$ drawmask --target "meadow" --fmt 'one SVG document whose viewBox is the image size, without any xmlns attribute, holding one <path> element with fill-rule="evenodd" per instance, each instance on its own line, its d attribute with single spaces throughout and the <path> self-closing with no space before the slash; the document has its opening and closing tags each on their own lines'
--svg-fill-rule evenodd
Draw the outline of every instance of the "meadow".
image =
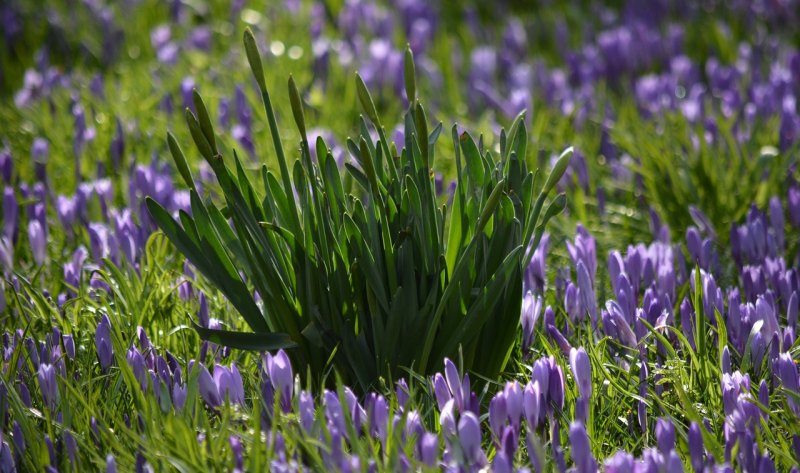
<svg viewBox="0 0 800 473">
<path fill-rule="evenodd" d="M 0 176 L 3 184 L 0 233 L 0 471 L 332 471 L 659 472 L 800 472 L 800 343 L 797 336 L 800 299 L 800 107 L 800 9 L 795 1 L 594 1 L 313 0 L 118 0 L 44 1 L 8 0 L 0 4 Z"/>
</svg>

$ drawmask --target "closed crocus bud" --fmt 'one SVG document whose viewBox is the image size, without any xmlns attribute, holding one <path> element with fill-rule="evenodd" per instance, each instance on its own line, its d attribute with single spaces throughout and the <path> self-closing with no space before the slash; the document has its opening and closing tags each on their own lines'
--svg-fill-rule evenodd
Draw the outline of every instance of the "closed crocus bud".
<svg viewBox="0 0 800 473">
<path fill-rule="evenodd" d="M 198 383 L 200 395 L 207 404 L 211 407 L 219 407 L 222 403 L 222 399 L 221 397 L 214 379 L 211 375 L 206 367 L 201 363 L 197 363 L 195 366 L 199 371 Z"/>
<path fill-rule="evenodd" d="M 572 348 L 569 342 L 566 337 L 562 334 L 560 330 L 553 325 L 549 323 L 546 327 L 547 333 L 549 337 L 559 348 L 566 357 Z"/>
<path fill-rule="evenodd" d="M 62 335 L 62 337 L 65 353 L 69 359 L 75 359 L 75 345 L 73 335 L 69 334 Z"/>
<path fill-rule="evenodd" d="M 588 312 L 593 327 L 597 327 L 597 307 L 596 298 L 588 268 L 584 265 L 582 261 L 578 261 L 577 270 L 578 287 L 580 291 L 580 296 L 583 309 Z"/>
<path fill-rule="evenodd" d="M 3 235 L 8 241 L 13 242 L 16 240 L 19 222 L 19 210 L 16 196 L 13 187 L 5 187 L 3 198 Z"/>
<path fill-rule="evenodd" d="M 607 473 L 634 473 L 634 457 L 625 451 L 619 450 L 612 456 L 605 461 L 604 466 L 604 471 Z"/>
<path fill-rule="evenodd" d="M 44 363 L 40 364 L 37 372 L 37 376 L 44 403 L 51 411 L 55 410 L 60 400 L 59 390 L 58 389 L 56 375 L 56 368 L 52 365 Z"/>
<path fill-rule="evenodd" d="M 794 227 L 800 227 L 800 188 L 793 186 L 788 190 L 787 204 L 789 215 L 789 219 Z"/>
<path fill-rule="evenodd" d="M 439 438 L 435 433 L 425 432 L 418 441 L 419 458 L 423 464 L 429 467 L 435 467 L 438 461 Z"/>
<path fill-rule="evenodd" d="M 301 426 L 302 426 L 306 433 L 311 433 L 314 424 L 315 408 L 313 397 L 308 391 L 301 391 L 298 400 L 298 406 Z"/>
<path fill-rule="evenodd" d="M 41 266 L 45 261 L 47 245 L 47 237 L 44 229 L 38 220 L 30 220 L 28 223 L 28 237 L 33 258 L 36 264 Z"/>
<path fill-rule="evenodd" d="M 572 455 L 576 473 L 597 473 L 598 469 L 597 463 L 591 451 L 591 445 L 585 427 L 580 422 L 573 422 L 570 426 L 569 437 Z"/>
<path fill-rule="evenodd" d="M 181 411 L 186 402 L 187 394 L 187 385 L 174 382 L 172 389 L 172 402 L 174 407 L 176 411 Z"/>
<path fill-rule="evenodd" d="M 473 413 L 468 411 L 463 413 L 458 423 L 458 437 L 465 456 L 469 464 L 478 464 L 482 463 L 483 453 L 481 449 L 481 431 L 479 419 Z"/>
<path fill-rule="evenodd" d="M 564 309 L 570 319 L 574 322 L 583 320 L 585 314 L 581 311 L 581 307 L 578 288 L 571 281 L 567 285 L 564 295 Z"/>
<path fill-rule="evenodd" d="M 731 372 L 731 361 L 730 352 L 727 345 L 723 349 L 721 357 L 721 362 L 722 372 L 730 374 Z"/>
<path fill-rule="evenodd" d="M 496 394 L 491 400 L 489 404 L 489 424 L 496 441 L 499 442 L 502 432 L 502 430 L 508 416 L 506 408 L 506 400 L 505 396 L 502 392 Z"/>
<path fill-rule="evenodd" d="M 655 433 L 658 446 L 661 453 L 666 456 L 675 448 L 675 430 L 672 422 L 664 418 L 659 418 L 656 422 Z"/>
<path fill-rule="evenodd" d="M 456 428 L 455 413 L 454 415 L 455 404 L 453 398 L 445 403 L 444 407 L 440 411 L 439 419 L 442 432 L 447 436 L 453 436 L 457 434 Z"/>
<path fill-rule="evenodd" d="M 116 119 L 116 124 L 115 133 L 111 141 L 109 149 L 109 154 L 111 158 L 112 169 L 116 173 L 120 171 L 124 156 L 125 147 L 125 143 L 122 124 L 118 116 Z"/>
<path fill-rule="evenodd" d="M 700 473 L 703 471 L 704 459 L 704 450 L 702 432 L 699 426 L 696 422 L 691 422 L 687 434 L 687 443 L 692 467 L 695 473 Z"/>
<path fill-rule="evenodd" d="M 790 297 L 787 310 L 787 328 L 792 328 L 790 329 L 795 330 L 797 326 L 798 314 L 798 296 L 796 291 L 793 291 Z"/>
<path fill-rule="evenodd" d="M 108 473 L 117 473 L 117 467 L 116 463 L 115 458 L 113 454 L 109 454 L 106 459 L 106 465 L 105 472 Z"/>
<path fill-rule="evenodd" d="M 13 171 L 13 161 L 11 153 L 9 149 L 5 148 L 0 151 L 0 178 L 2 178 L 2 182 L 7 185 L 11 184 L 11 180 Z"/>
<path fill-rule="evenodd" d="M 550 370 L 549 381 L 548 398 L 559 410 L 563 409 L 564 403 L 564 376 L 561 367 L 556 364 L 554 358 L 550 357 Z"/>
<path fill-rule="evenodd" d="M 762 380 L 759 386 L 758 399 L 759 404 L 763 406 L 765 410 L 762 410 L 762 415 L 767 421 L 769 414 L 769 388 L 766 382 L 766 380 Z"/>
<path fill-rule="evenodd" d="M 111 365 L 113 361 L 113 346 L 111 340 L 111 329 L 109 317 L 103 314 L 100 322 L 97 327 L 95 334 L 95 342 L 98 360 L 103 371 L 107 370 Z"/>
<path fill-rule="evenodd" d="M 460 411 L 464 411 L 464 399 L 461 387 L 461 378 L 455 365 L 452 361 L 447 358 L 444 359 L 445 369 L 445 377 L 449 390 L 455 401 L 456 406 Z"/>
<path fill-rule="evenodd" d="M 790 353 L 781 353 L 778 358 L 776 365 L 777 373 L 783 387 L 795 395 L 787 395 L 787 401 L 791 409 L 796 416 L 800 416 L 800 403 L 796 400 L 796 396 L 800 391 L 800 386 L 798 383 L 798 377 L 797 368 Z"/>
<path fill-rule="evenodd" d="M 434 393 L 437 403 L 438 407 L 440 411 L 444 408 L 444 406 L 452 397 L 448 387 L 447 382 L 444 377 L 441 373 L 436 373 L 433 378 L 433 383 Z"/>
<path fill-rule="evenodd" d="M 581 397 L 587 400 L 591 398 L 592 392 L 591 363 L 586 351 L 582 347 L 577 349 L 573 348 L 570 352 L 570 365 Z"/>
<path fill-rule="evenodd" d="M 534 296 L 531 291 L 528 291 L 523 298 L 521 316 L 520 320 L 523 334 L 522 345 L 522 349 L 523 353 L 527 353 L 528 349 L 532 346 L 535 334 L 536 326 L 542 310 L 542 300 L 541 296 Z"/>
<path fill-rule="evenodd" d="M 396 384 L 395 392 L 399 409 L 403 410 L 407 404 L 409 400 L 410 395 L 410 391 L 405 379 L 401 378 Z"/>
<path fill-rule="evenodd" d="M 541 412 L 544 407 L 542 405 L 544 398 L 538 381 L 532 381 L 527 384 L 523 393 L 523 412 L 527 422 L 529 430 L 534 430 L 538 427 L 541 416 Z"/>
<path fill-rule="evenodd" d="M 756 374 L 760 374 L 763 359 L 766 352 L 766 342 L 764 337 L 760 331 L 753 336 L 751 344 L 751 355 L 753 364 Z"/>
<path fill-rule="evenodd" d="M 143 392 L 147 386 L 147 369 L 144 358 L 135 347 L 131 347 L 126 354 L 126 359 L 128 364 L 131 368 Z"/>
<path fill-rule="evenodd" d="M 276 391 L 280 393 L 281 399 L 281 403 L 284 408 L 284 413 L 291 409 L 291 405 L 294 379 L 291 364 L 287 354 L 282 349 L 273 357 L 267 354 L 267 371 L 271 381 Z"/>
<path fill-rule="evenodd" d="M 520 424 L 521 418 L 523 411 L 523 392 L 518 382 L 514 381 L 515 382 L 508 382 L 505 387 L 503 392 L 505 400 L 507 414 L 512 426 L 518 428 Z"/>
</svg>

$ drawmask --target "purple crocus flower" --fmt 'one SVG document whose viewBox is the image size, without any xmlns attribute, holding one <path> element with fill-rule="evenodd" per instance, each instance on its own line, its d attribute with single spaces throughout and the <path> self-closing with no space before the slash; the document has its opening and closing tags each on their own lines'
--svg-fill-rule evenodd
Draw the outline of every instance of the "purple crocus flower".
<svg viewBox="0 0 800 473">
<path fill-rule="evenodd" d="M 588 312 L 593 327 L 597 327 L 597 307 L 596 298 L 592 282 L 592 278 L 587 267 L 580 259 L 577 264 L 577 273 L 578 285 L 583 309 Z"/>
<path fill-rule="evenodd" d="M 423 464 L 429 467 L 435 467 L 438 461 L 439 439 L 438 435 L 429 432 L 425 432 L 418 441 L 418 455 Z"/>
<path fill-rule="evenodd" d="M 304 390 L 300 392 L 298 399 L 298 407 L 301 425 L 307 434 L 311 432 L 314 425 L 315 413 L 315 406 L 313 396 L 307 391 Z"/>
<path fill-rule="evenodd" d="M 536 294 L 543 294 L 546 282 L 546 269 L 545 265 L 548 245 L 549 243 L 549 234 L 545 233 L 542 237 L 537 247 L 534 251 L 530 263 L 525 271 L 524 278 L 524 287 L 526 291 L 531 291 Z M 798 204 L 800 207 L 800 196 Z"/>
<path fill-rule="evenodd" d="M 663 455 L 668 456 L 671 451 L 675 448 L 675 428 L 670 420 L 663 418 L 659 418 L 656 422 L 655 432 L 657 444 L 660 451 Z"/>
<path fill-rule="evenodd" d="M 539 380 L 528 382 L 523 393 L 523 410 L 529 429 L 534 430 L 538 427 L 540 421 L 543 417 L 545 398 L 541 390 Z"/>
<path fill-rule="evenodd" d="M 598 470 L 598 465 L 591 451 L 591 445 L 585 427 L 580 422 L 573 422 L 570 426 L 569 437 L 572 450 L 573 461 L 576 469 L 576 473 L 596 473 Z"/>
<path fill-rule="evenodd" d="M 12 156 L 10 150 L 5 146 L 0 152 L 0 175 L 4 184 L 8 185 L 12 183 L 11 182 L 13 171 L 13 161 Z"/>
<path fill-rule="evenodd" d="M 125 142 L 122 122 L 118 116 L 116 119 L 116 124 L 115 133 L 111 141 L 109 148 L 109 153 L 111 160 L 112 168 L 115 173 L 120 171 L 122 169 L 125 153 Z"/>
<path fill-rule="evenodd" d="M 201 363 L 197 363 L 199 371 L 198 383 L 200 395 L 207 404 L 212 408 L 220 406 L 222 403 L 222 398 L 219 393 L 219 391 L 214 379 L 211 375 L 206 367 Z"/>
<path fill-rule="evenodd" d="M 525 355 L 533 343 L 537 324 L 543 305 L 541 296 L 534 297 L 532 292 L 528 291 L 523 298 L 521 316 L 520 320 L 523 332 L 522 345 L 522 351 Z"/>
<path fill-rule="evenodd" d="M 604 471 L 607 473 L 634 473 L 635 465 L 634 457 L 625 451 L 619 450 L 612 456 L 607 459 L 604 464 Z"/>
<path fill-rule="evenodd" d="M 0 472 L 7 473 L 5 472 L 11 473 L 17 471 L 12 453 L 10 447 L 6 441 L 2 437 L 0 434 Z"/>
<path fill-rule="evenodd" d="M 696 473 L 699 473 L 703 471 L 704 459 L 704 453 L 703 438 L 701 430 L 699 426 L 696 422 L 691 422 L 687 433 L 690 458 L 692 467 Z"/>
<path fill-rule="evenodd" d="M 798 379 L 798 371 L 793 359 L 789 353 L 785 352 L 779 355 L 776 365 L 776 370 L 781 383 L 785 389 L 795 394 L 800 393 L 800 385 Z M 793 395 L 787 395 L 787 401 L 795 416 L 800 416 L 800 404 Z"/>
<path fill-rule="evenodd" d="M 793 186 L 789 188 L 787 199 L 787 204 L 789 216 L 789 219 L 793 226 L 796 228 L 800 227 L 800 188 Z"/>
<path fill-rule="evenodd" d="M 187 397 L 188 389 L 187 391 L 187 386 L 176 381 L 173 385 L 172 392 L 172 402 L 174 407 L 176 411 L 181 411 L 185 404 Z"/>
<path fill-rule="evenodd" d="M 502 392 L 498 392 L 491 400 L 489 404 L 489 423 L 496 442 L 499 442 L 502 434 L 502 429 L 505 424 L 507 419 L 506 400 L 505 396 Z"/>
<path fill-rule="evenodd" d="M 283 350 L 279 350 L 275 356 L 268 354 L 265 355 L 266 370 L 274 389 L 280 396 L 282 408 L 284 412 L 289 412 L 291 408 L 293 388 L 293 376 L 291 364 L 287 354 Z"/>
<path fill-rule="evenodd" d="M 12 187 L 5 187 L 3 198 L 3 235 L 8 241 L 12 242 L 16 241 L 19 223 L 19 210 L 16 195 Z"/>
<path fill-rule="evenodd" d="M 570 365 L 581 397 L 587 399 L 591 398 L 592 392 L 591 363 L 586 351 L 582 347 L 577 349 L 573 348 L 570 352 Z"/>
<path fill-rule="evenodd" d="M 106 460 L 106 465 L 105 472 L 108 473 L 117 473 L 117 467 L 116 463 L 115 458 L 112 453 L 107 455 Z"/>
<path fill-rule="evenodd" d="M 37 375 L 42 396 L 44 402 L 52 412 L 55 410 L 60 400 L 60 397 L 56 377 L 56 371 L 55 366 L 45 363 L 41 363 L 38 368 Z"/>
<path fill-rule="evenodd" d="M 97 326 L 95 334 L 95 342 L 98 359 L 102 370 L 105 371 L 110 367 L 113 361 L 113 345 L 111 339 L 111 325 L 110 320 L 107 315 L 103 315 Z"/>
<path fill-rule="evenodd" d="M 34 261 L 40 266 L 44 263 L 46 255 L 47 243 L 47 236 L 45 230 L 38 220 L 30 220 L 28 223 L 28 237 Z"/>
<path fill-rule="evenodd" d="M 480 423 L 477 417 L 471 412 L 467 411 L 462 414 L 458 424 L 458 437 L 467 462 L 474 465 L 481 465 L 485 463 L 486 459 L 481 448 L 481 432 Z"/>
</svg>

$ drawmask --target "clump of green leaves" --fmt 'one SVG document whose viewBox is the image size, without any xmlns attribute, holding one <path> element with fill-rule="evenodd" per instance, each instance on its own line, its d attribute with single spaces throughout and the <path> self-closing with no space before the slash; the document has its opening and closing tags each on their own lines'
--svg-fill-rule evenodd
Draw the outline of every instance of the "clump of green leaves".
<svg viewBox="0 0 800 473">
<path fill-rule="evenodd" d="M 208 113 L 199 94 L 193 95 L 197 114 L 186 111 L 187 122 L 195 144 L 216 175 L 224 195 L 225 207 L 201 200 L 181 149 L 170 134 L 168 142 L 177 166 L 191 193 L 192 215 L 180 213 L 180 226 L 157 202 L 148 199 L 147 206 L 164 234 L 230 301 L 241 314 L 254 333 L 234 332 L 195 327 L 202 338 L 233 347 L 258 350 L 288 348 L 296 367 L 319 378 L 331 362 L 345 381 L 366 390 L 380 377 L 399 375 L 399 367 L 412 367 L 418 373 L 432 373 L 444 357 L 463 352 L 463 368 L 492 379 L 506 365 L 516 338 L 522 295 L 522 273 L 544 231 L 544 225 L 565 207 L 566 197 L 560 194 L 544 209 L 546 198 L 567 167 L 572 149 L 565 152 L 537 195 L 536 175 L 528 170 L 525 160 L 528 137 L 522 114 L 513 123 L 508 134 L 501 133 L 499 160 L 467 134 L 452 129 L 457 184 L 451 210 L 437 202 L 432 170 L 441 123 L 431 130 L 423 107 L 416 99 L 413 57 L 407 49 L 405 61 L 406 92 L 411 105 L 405 114 L 405 142 L 400 152 L 389 142 L 367 87 L 356 75 L 358 98 L 379 139 L 371 139 L 368 122 L 362 117 L 359 136 L 346 144 L 357 165 L 348 163 L 346 169 L 356 186 L 357 194 L 345 193 L 339 168 L 322 138 L 317 139 L 315 158 L 310 153 L 301 98 L 291 77 L 288 91 L 295 122 L 301 135 L 300 158 L 290 165 L 284 153 L 256 42 L 248 29 L 244 37 L 245 51 L 261 92 L 279 166 L 278 177 L 265 166 L 261 168 L 261 193 L 250 181 L 234 151 L 234 169 L 227 167 L 218 149 Z M 260 306 L 252 294 L 251 284 L 264 301 Z"/>
</svg>

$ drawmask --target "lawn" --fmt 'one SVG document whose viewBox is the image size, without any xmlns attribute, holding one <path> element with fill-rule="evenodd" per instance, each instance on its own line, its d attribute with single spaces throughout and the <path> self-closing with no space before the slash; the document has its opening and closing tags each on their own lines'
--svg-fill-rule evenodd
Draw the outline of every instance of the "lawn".
<svg viewBox="0 0 800 473">
<path fill-rule="evenodd" d="M 514 1 L 393 0 L 383 1 L 8 0 L 0 5 L 0 174 L 3 184 L 0 235 L 0 331 L 0 471 L 324 471 L 800 472 L 800 343 L 796 334 L 800 299 L 800 45 L 800 9 L 794 1 Z"/>
</svg>

